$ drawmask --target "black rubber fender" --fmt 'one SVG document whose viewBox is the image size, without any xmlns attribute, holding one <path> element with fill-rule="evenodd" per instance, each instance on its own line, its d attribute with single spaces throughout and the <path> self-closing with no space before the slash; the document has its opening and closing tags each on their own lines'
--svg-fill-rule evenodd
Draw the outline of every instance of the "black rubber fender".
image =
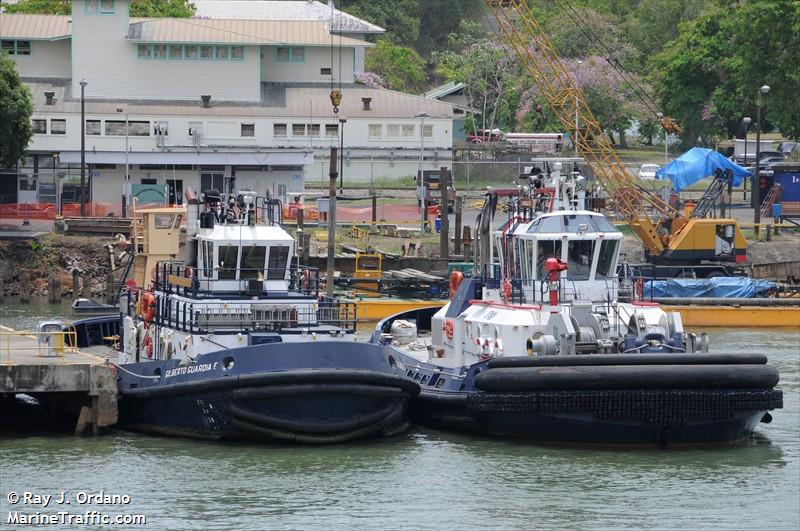
<svg viewBox="0 0 800 531">
<path fill-rule="evenodd" d="M 335 420 L 309 420 L 280 418 L 250 410 L 245 407 L 234 404 L 230 406 L 231 414 L 236 418 L 267 429 L 274 429 L 291 432 L 310 434 L 333 434 L 358 430 L 372 425 L 379 424 L 391 415 L 395 414 L 398 409 L 402 411 L 404 407 L 403 400 L 393 401 L 379 410 L 345 419 Z"/>
<path fill-rule="evenodd" d="M 776 369 L 762 365 L 610 365 L 602 366 L 535 367 L 502 368 L 487 370 L 476 376 L 475 384 L 478 389 L 491 392 L 548 390 L 602 390 L 625 389 L 744 389 L 771 388 L 779 382 L 779 375 Z"/>
<path fill-rule="evenodd" d="M 767 356 L 762 354 L 737 354 L 715 353 L 711 354 L 657 353 L 643 354 L 597 354 L 575 355 L 541 356 L 535 357 L 523 356 L 503 357 L 492 359 L 488 364 L 488 368 L 533 367 L 580 366 L 629 365 L 727 365 L 731 364 L 742 365 L 763 365 L 767 363 Z"/>
<path fill-rule="evenodd" d="M 400 388 L 411 396 L 416 396 L 420 391 L 420 386 L 415 382 L 399 375 L 354 369 L 299 369 L 293 370 L 258 373 L 169 384 L 158 383 L 149 387 L 119 390 L 121 397 L 144 399 L 203 392 L 275 385 L 334 384 L 362 384 Z"/>
</svg>

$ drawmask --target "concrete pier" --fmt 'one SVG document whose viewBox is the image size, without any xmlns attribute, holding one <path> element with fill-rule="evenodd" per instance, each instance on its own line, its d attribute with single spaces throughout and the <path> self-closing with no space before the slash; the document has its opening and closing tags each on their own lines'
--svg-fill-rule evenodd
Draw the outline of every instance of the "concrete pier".
<svg viewBox="0 0 800 531">
<path fill-rule="evenodd" d="M 0 326 L 0 396 L 5 395 L 27 394 L 35 398 L 54 415 L 69 416 L 75 420 L 75 433 L 79 435 L 86 433 L 97 434 L 101 428 L 117 423 L 117 404 L 116 369 L 104 359 L 68 346 L 61 348 L 64 336 L 47 335 L 48 342 L 42 346 L 37 335 L 29 335 Z"/>
</svg>

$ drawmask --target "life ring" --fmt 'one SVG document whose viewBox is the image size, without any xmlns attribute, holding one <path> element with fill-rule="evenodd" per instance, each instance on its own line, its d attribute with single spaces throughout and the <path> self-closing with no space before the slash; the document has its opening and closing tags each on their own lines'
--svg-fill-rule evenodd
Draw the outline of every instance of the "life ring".
<svg viewBox="0 0 800 531">
<path fill-rule="evenodd" d="M 507 278 L 505 278 L 502 283 L 504 297 L 506 302 L 510 301 L 511 297 L 512 287 L 510 280 Z"/>
<path fill-rule="evenodd" d="M 152 360 L 153 352 L 153 341 L 151 335 L 147 333 L 144 340 L 142 347 L 142 351 L 145 357 Z"/>
<path fill-rule="evenodd" d="M 448 339 L 452 339 L 454 336 L 454 321 L 451 319 L 447 319 L 444 324 L 444 328 L 445 334 Z"/>
<path fill-rule="evenodd" d="M 149 292 L 144 292 L 141 297 L 139 310 L 139 314 L 145 321 L 150 322 L 154 320 L 155 314 L 155 295 Z"/>
<path fill-rule="evenodd" d="M 450 275 L 450 299 L 452 300 L 456 292 L 460 286 L 463 280 L 463 273 L 457 270 L 453 270 Z"/>
</svg>

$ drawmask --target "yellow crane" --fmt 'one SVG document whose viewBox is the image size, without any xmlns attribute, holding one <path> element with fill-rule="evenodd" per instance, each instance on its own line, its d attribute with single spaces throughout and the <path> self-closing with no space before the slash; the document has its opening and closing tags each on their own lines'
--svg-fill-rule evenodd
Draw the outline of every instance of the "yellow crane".
<svg viewBox="0 0 800 531">
<path fill-rule="evenodd" d="M 578 152 L 590 167 L 594 176 L 606 191 L 617 212 L 624 216 L 632 229 L 644 244 L 648 259 L 656 264 L 697 265 L 703 262 L 742 262 L 746 260 L 747 243 L 735 219 L 694 218 L 680 212 L 656 195 L 640 187 L 623 165 L 599 123 L 592 113 L 582 93 L 562 62 L 553 44 L 534 15 L 526 0 L 485 0 L 486 5 L 498 23 L 498 34 L 515 53 L 565 129 L 569 132 Z M 670 118 L 665 116 L 659 120 L 666 133 L 680 133 L 680 126 Z M 648 212 L 649 208 L 655 213 L 652 217 Z"/>
</svg>

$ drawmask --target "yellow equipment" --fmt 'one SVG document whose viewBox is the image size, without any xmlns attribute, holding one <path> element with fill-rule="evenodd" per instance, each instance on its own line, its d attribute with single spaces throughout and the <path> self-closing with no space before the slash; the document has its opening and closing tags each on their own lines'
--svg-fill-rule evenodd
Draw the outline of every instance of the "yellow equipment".
<svg viewBox="0 0 800 531">
<path fill-rule="evenodd" d="M 498 33 L 515 52 L 521 63 L 548 102 L 562 126 L 572 137 L 577 150 L 585 160 L 613 203 L 613 207 L 624 217 L 645 246 L 648 259 L 654 263 L 678 265 L 695 265 L 705 261 L 742 262 L 746 260 L 747 243 L 735 219 L 690 218 L 687 214 L 683 214 L 656 195 L 640 187 L 624 167 L 605 133 L 589 108 L 583 95 L 561 61 L 553 44 L 535 17 L 526 0 L 484 0 L 499 25 Z M 681 128 L 671 118 L 663 117 L 660 123 L 666 132 L 679 133 Z M 649 207 L 656 214 L 651 218 L 647 211 Z"/>
</svg>

